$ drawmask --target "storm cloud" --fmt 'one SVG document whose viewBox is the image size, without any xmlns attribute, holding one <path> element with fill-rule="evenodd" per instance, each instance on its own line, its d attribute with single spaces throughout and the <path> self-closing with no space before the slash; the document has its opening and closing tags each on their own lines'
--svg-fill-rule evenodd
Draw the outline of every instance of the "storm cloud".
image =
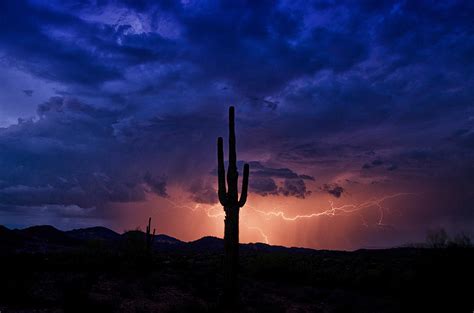
<svg viewBox="0 0 474 313">
<path fill-rule="evenodd" d="M 324 184 L 321 188 L 321 190 L 326 192 L 332 195 L 337 198 L 341 197 L 345 189 L 337 184 Z"/>
<path fill-rule="evenodd" d="M 51 221 L 71 215 L 94 218 L 107 215 L 119 206 L 156 201 L 184 201 L 206 205 L 217 205 L 215 167 L 216 137 L 227 135 L 227 106 L 235 104 L 237 111 L 238 158 L 251 163 L 249 202 L 283 200 L 318 204 L 322 195 L 335 201 L 376 196 L 406 191 L 434 195 L 418 205 L 424 213 L 406 210 L 412 231 L 440 223 L 472 225 L 472 177 L 471 172 L 474 153 L 474 63 L 473 4 L 467 1 L 315 1 L 307 2 L 273 1 L 33 1 L 20 0 L 0 2 L 0 27 L 1 79 L 4 83 L 0 90 L 0 213 L 27 216 L 35 211 L 47 212 Z M 440 206 L 455 194 L 459 202 L 455 212 Z M 411 208 L 412 202 L 398 204 L 403 208 Z"/>
</svg>

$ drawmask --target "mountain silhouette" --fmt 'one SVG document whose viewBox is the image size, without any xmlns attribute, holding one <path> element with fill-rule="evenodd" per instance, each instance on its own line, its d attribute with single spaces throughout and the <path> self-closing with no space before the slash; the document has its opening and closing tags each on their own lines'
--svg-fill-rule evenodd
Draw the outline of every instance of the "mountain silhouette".
<svg viewBox="0 0 474 313">
<path fill-rule="evenodd" d="M 78 245 L 80 241 L 71 236 L 64 232 L 52 226 L 48 225 L 38 225 L 19 230 L 14 230 L 14 232 L 22 236 L 23 236 L 31 242 L 35 241 L 39 243 L 46 244 L 51 244 L 69 246 Z"/>
<path fill-rule="evenodd" d="M 76 239 L 83 240 L 108 240 L 112 241 L 121 239 L 121 235 L 110 229 L 100 226 L 96 226 L 98 227 L 94 227 L 75 229 L 65 232 L 65 234 Z"/>
<path fill-rule="evenodd" d="M 197 240 L 189 242 L 188 244 L 191 249 L 200 250 L 210 250 L 212 251 L 217 250 L 221 251 L 223 249 L 224 245 L 223 239 L 211 236 L 206 236 Z"/>
<path fill-rule="evenodd" d="M 22 248 L 24 244 L 25 241 L 23 236 L 1 225 L 0 226 L 0 253 L 5 252 L 10 252 L 10 251 L 15 249 Z"/>
<path fill-rule="evenodd" d="M 7 251 L 16 250 L 22 252 L 27 252 L 57 250 L 62 248 L 67 249 L 74 248 L 85 244 L 91 241 L 101 241 L 106 244 L 115 245 L 125 241 L 144 242 L 146 234 L 142 231 L 138 230 L 125 231 L 122 235 L 105 227 L 100 226 L 62 231 L 50 225 L 44 225 L 34 226 L 22 229 L 15 229 L 11 230 L 4 226 L 0 226 L 0 250 Z M 154 236 L 153 249 L 196 251 L 206 251 L 217 252 L 222 251 L 224 244 L 223 239 L 211 236 L 206 236 L 190 242 L 185 242 L 171 236 L 164 234 L 158 234 Z M 305 248 L 289 248 L 281 246 L 274 246 L 262 243 L 239 244 L 242 251 L 260 251 L 264 252 L 279 251 L 310 252 L 316 250 Z"/>
</svg>

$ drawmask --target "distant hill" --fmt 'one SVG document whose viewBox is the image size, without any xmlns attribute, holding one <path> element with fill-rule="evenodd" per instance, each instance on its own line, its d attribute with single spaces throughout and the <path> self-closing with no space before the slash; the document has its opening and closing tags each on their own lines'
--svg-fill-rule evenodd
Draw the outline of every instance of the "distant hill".
<svg viewBox="0 0 474 313">
<path fill-rule="evenodd" d="M 211 236 L 206 236 L 194 241 L 189 242 L 188 245 L 190 248 L 200 250 L 221 250 L 224 248 L 224 244 L 223 239 Z"/>
<path fill-rule="evenodd" d="M 63 231 L 49 225 L 42 225 L 38 226 L 34 226 L 23 229 L 16 229 L 12 230 L 0 225 L 0 251 L 36 252 L 75 248 L 93 240 L 99 240 L 104 242 L 113 246 L 122 242 L 130 242 L 134 245 L 145 241 L 145 233 L 141 231 L 137 230 L 128 231 L 122 234 L 101 226 Z M 175 251 L 222 251 L 224 247 L 223 239 L 211 236 L 207 236 L 191 242 L 184 242 L 173 237 L 163 234 L 154 235 L 153 248 L 157 250 Z M 280 246 L 273 246 L 262 243 L 251 243 L 249 244 L 241 244 L 241 251 L 278 251 L 307 252 L 315 250 L 302 248 L 288 248 Z"/>
<path fill-rule="evenodd" d="M 49 225 L 40 225 L 38 226 L 34 226 L 19 230 L 15 229 L 14 232 L 24 237 L 24 240 L 32 241 L 36 241 L 43 244 L 49 244 L 62 245 L 67 246 L 76 245 L 80 243 L 80 241 L 68 235 L 68 234 Z"/>
<path fill-rule="evenodd" d="M 119 240 L 121 237 L 121 235 L 105 227 L 99 226 L 95 227 L 85 228 L 71 230 L 64 233 L 71 237 L 82 240 Z"/>
<path fill-rule="evenodd" d="M 184 242 L 173 237 L 163 234 L 157 234 L 159 235 L 154 235 L 154 241 L 153 239 L 154 244 L 175 244 L 184 243 Z M 145 234 L 143 231 L 137 230 L 131 230 L 133 231 L 128 231 L 121 235 L 122 238 L 145 240 Z"/>
<path fill-rule="evenodd" d="M 1 251 L 7 252 L 15 249 L 23 247 L 24 241 L 24 237 L 9 229 L 5 227 L 0 225 L 0 245 Z"/>
<path fill-rule="evenodd" d="M 184 242 L 173 237 L 163 234 L 157 234 L 159 235 L 155 235 L 154 243 L 171 244 L 175 244 L 184 243 Z"/>
</svg>

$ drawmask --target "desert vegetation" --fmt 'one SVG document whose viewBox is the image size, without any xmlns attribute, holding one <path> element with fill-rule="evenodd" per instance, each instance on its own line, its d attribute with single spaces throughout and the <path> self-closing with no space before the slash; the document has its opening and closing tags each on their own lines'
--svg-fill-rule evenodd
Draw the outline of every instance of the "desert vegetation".
<svg viewBox="0 0 474 313">
<path fill-rule="evenodd" d="M 62 232 L 49 226 L 40 226 L 22 230 L 0 229 L 0 275 L 2 279 L 0 286 L 0 311 L 5 312 L 218 312 L 223 312 L 221 297 L 224 283 L 224 240 L 210 237 L 187 243 L 162 234 L 155 234 L 152 244 L 152 257 L 147 253 L 146 232 L 135 230 L 121 234 L 102 228 L 96 228 Z M 240 244 L 240 302 L 236 310 L 242 312 L 411 312 L 415 311 L 446 312 L 464 312 L 474 309 L 468 286 L 474 278 L 474 249 L 400 248 L 382 250 L 330 251 L 272 246 L 261 244 Z"/>
<path fill-rule="evenodd" d="M 238 192 L 238 178 L 237 163 L 235 129 L 235 109 L 231 106 L 229 109 L 229 158 L 227 174 L 227 187 L 226 184 L 226 176 L 224 162 L 223 138 L 219 137 L 217 141 L 218 159 L 218 195 L 219 201 L 224 208 L 225 214 L 224 247 L 224 252 L 225 256 L 224 263 L 224 275 L 225 279 L 224 292 L 224 302 L 230 305 L 235 305 L 239 298 L 238 280 L 239 256 L 239 209 L 245 205 L 247 197 L 249 177 L 249 165 L 245 163 L 240 199 Z"/>
<path fill-rule="evenodd" d="M 444 228 L 435 228 L 437 229 L 432 229 L 428 231 L 426 238 L 426 247 L 431 248 L 472 248 L 472 244 L 471 237 L 467 233 L 463 232 L 458 233 L 451 237 L 448 234 Z"/>
</svg>

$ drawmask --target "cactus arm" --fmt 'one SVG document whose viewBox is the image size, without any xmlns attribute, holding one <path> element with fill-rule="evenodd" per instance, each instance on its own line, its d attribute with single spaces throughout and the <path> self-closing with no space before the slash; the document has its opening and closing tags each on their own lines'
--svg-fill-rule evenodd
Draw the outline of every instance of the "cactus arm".
<svg viewBox="0 0 474 313">
<path fill-rule="evenodd" d="M 151 242 L 153 245 L 153 243 L 155 239 L 155 233 L 156 229 L 153 229 L 153 236 L 151 238 Z"/>
<path fill-rule="evenodd" d="M 226 206 L 227 204 L 227 193 L 226 189 L 225 172 L 224 160 L 223 143 L 223 138 L 219 137 L 217 142 L 218 150 L 218 197 L 221 204 L 221 205 Z"/>
<path fill-rule="evenodd" d="M 244 166 L 244 170 L 242 184 L 242 189 L 239 202 L 239 207 L 243 207 L 245 205 L 247 198 L 248 189 L 249 173 L 249 164 L 245 164 Z"/>
<path fill-rule="evenodd" d="M 147 227 L 146 228 L 146 232 L 148 236 L 150 234 L 151 222 L 151 218 L 150 216 L 148 223 Z"/>
<path fill-rule="evenodd" d="M 150 250 L 151 246 L 152 243 L 154 238 L 151 235 L 151 216 L 148 221 L 148 225 L 146 227 L 145 239 L 146 243 L 146 249 L 149 250 Z"/>
</svg>

